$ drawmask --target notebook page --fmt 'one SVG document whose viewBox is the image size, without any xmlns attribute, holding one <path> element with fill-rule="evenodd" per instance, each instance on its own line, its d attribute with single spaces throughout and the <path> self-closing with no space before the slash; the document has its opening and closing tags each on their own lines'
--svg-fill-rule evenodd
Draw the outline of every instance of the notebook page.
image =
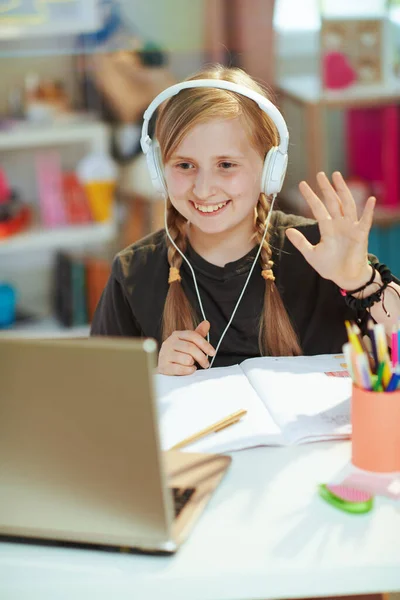
<svg viewBox="0 0 400 600">
<path fill-rule="evenodd" d="M 343 357 L 338 355 L 322 355 L 309 357 L 270 357 L 250 359 L 240 365 L 259 396 L 263 401 L 274 420 L 279 426 L 287 444 L 302 443 L 319 440 L 349 437 L 351 432 L 350 415 L 351 379 L 347 376 Z"/>
<path fill-rule="evenodd" d="M 261 401 L 238 365 L 228 367 L 214 368 L 207 370 L 200 370 L 189 376 L 179 377 L 171 377 L 163 375 L 156 375 L 157 404 L 162 448 L 166 449 L 240 409 L 246 409 L 247 413 L 239 422 L 216 433 L 211 434 L 183 448 L 182 451 L 227 452 L 264 444 L 278 445 L 283 442 L 280 432 Z"/>
</svg>

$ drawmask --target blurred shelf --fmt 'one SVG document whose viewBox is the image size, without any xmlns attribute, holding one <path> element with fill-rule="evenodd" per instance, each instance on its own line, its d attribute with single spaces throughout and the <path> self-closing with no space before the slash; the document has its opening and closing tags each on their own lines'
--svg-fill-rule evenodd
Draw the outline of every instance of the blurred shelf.
<svg viewBox="0 0 400 600">
<path fill-rule="evenodd" d="M 336 90 L 322 90 L 321 78 L 316 75 L 297 75 L 284 77 L 278 80 L 277 85 L 278 92 L 301 103 L 320 104 L 331 106 L 343 107 L 357 105 L 371 105 L 387 103 L 394 101 L 398 101 L 400 97 L 400 79 L 394 79 L 384 84 L 359 86 L 351 86 L 347 88 Z"/>
<path fill-rule="evenodd" d="M 71 225 L 59 228 L 47 229 L 34 228 L 22 233 L 13 235 L 7 238 L 0 239 L 0 256 L 17 251 L 23 251 L 28 252 L 38 250 L 52 250 L 60 248 L 69 248 L 77 244 L 83 246 L 90 245 L 94 243 L 105 243 L 112 240 L 117 235 L 117 226 L 115 221 L 102 223 L 93 223 L 85 225 Z"/>
<path fill-rule="evenodd" d="M 76 117 L 72 116 L 60 122 L 42 124 L 26 122 L 22 122 L 11 125 L 8 129 L 0 131 L 0 150 L 4 151 L 56 145 L 89 142 L 94 150 L 101 150 L 106 151 L 108 147 L 109 137 L 109 131 L 107 125 L 100 121 L 91 120 L 91 117 Z"/>
<path fill-rule="evenodd" d="M 27 323 L 20 323 L 9 329 L 0 329 L 0 337 L 36 338 L 64 338 L 89 337 L 90 325 L 67 328 L 61 325 L 52 317 L 46 317 Z"/>
</svg>

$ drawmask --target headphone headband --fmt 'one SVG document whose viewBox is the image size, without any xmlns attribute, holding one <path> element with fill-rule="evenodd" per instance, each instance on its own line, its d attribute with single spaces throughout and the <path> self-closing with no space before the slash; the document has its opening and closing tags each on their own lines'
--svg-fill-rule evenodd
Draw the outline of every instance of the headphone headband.
<svg viewBox="0 0 400 600">
<path fill-rule="evenodd" d="M 151 147 L 151 139 L 148 134 L 148 126 L 151 118 L 158 107 L 167 99 L 177 94 L 185 89 L 204 87 L 222 89 L 238 93 L 253 100 L 273 121 L 279 133 L 279 144 L 276 149 L 283 155 L 287 155 L 288 150 L 289 136 L 287 127 L 284 119 L 280 112 L 272 102 L 260 94 L 244 86 L 223 80 L 211 79 L 200 79 L 182 82 L 169 87 L 160 93 L 150 104 L 144 113 L 142 131 L 140 143 L 145 155 Z"/>
</svg>

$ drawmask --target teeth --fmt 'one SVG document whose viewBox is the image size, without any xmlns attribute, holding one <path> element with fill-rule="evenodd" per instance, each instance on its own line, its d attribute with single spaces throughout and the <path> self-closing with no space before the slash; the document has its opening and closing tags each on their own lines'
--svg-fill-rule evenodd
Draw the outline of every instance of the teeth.
<svg viewBox="0 0 400 600">
<path fill-rule="evenodd" d="M 194 204 L 196 209 L 204 213 L 210 212 L 214 212 L 220 209 L 225 206 L 227 202 L 225 202 L 215 205 L 199 205 L 195 203 Z"/>
</svg>

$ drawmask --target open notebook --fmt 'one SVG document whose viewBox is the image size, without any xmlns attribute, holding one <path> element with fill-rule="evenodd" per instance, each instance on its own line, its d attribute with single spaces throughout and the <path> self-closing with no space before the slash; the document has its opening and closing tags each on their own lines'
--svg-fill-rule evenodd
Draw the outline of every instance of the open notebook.
<svg viewBox="0 0 400 600">
<path fill-rule="evenodd" d="M 195 433 L 242 408 L 248 411 L 239 423 L 205 437 L 184 448 L 188 451 L 227 452 L 262 445 L 289 445 L 329 439 L 347 438 L 351 434 L 350 413 L 351 380 L 347 373 L 343 355 L 321 355 L 309 357 L 268 357 L 249 359 L 238 365 L 199 371 L 187 377 L 172 377 L 156 374 L 156 384 L 162 448 L 166 449 Z"/>
</svg>

